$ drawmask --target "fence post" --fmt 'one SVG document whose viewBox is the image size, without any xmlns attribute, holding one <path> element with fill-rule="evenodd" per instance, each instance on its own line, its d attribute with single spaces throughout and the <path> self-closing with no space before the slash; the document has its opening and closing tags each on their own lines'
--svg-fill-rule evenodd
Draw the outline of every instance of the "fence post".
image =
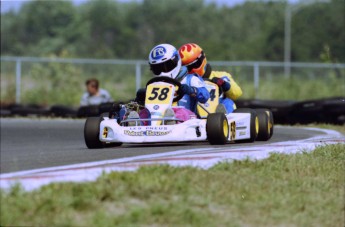
<svg viewBox="0 0 345 227">
<path fill-rule="evenodd" d="M 255 99 L 259 98 L 258 97 L 259 85 L 259 65 L 258 63 L 254 63 L 254 83 L 255 95 Z"/>
<path fill-rule="evenodd" d="M 21 61 L 19 57 L 16 61 L 16 104 L 20 104 L 21 100 L 20 101 L 21 97 Z"/>
<path fill-rule="evenodd" d="M 142 63 L 138 62 L 136 64 L 136 91 L 140 88 L 141 84 L 141 64 Z"/>
</svg>

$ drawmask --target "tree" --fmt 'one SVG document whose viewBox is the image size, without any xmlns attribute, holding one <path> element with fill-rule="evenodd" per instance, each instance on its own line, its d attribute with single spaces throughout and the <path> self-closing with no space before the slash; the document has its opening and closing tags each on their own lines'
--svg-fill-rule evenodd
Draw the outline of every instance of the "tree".
<svg viewBox="0 0 345 227">
<path fill-rule="evenodd" d="M 204 48 L 209 60 L 238 60 L 282 61 L 284 53 L 284 11 L 287 3 L 257 2 L 250 2 L 230 8 L 222 7 L 207 3 L 203 0 L 144 0 L 140 2 L 119 2 L 111 0 L 93 0 L 79 6 L 74 6 L 68 1 L 32 1 L 25 3 L 18 13 L 10 12 L 1 15 L 1 55 L 28 55 L 39 56 L 53 54 L 59 55 L 62 51 L 67 51 L 71 57 L 146 59 L 151 48 L 160 43 L 171 43 L 177 47 L 188 42 L 195 42 Z M 306 6 L 294 15 L 292 22 L 292 61 L 324 61 L 345 62 L 345 56 L 344 1 L 335 0 L 325 4 L 313 4 Z"/>
</svg>

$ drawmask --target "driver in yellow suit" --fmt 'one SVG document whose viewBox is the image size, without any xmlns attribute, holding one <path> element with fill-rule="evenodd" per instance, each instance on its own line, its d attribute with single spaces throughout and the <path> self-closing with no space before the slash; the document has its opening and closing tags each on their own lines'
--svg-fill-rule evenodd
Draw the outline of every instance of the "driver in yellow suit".
<svg viewBox="0 0 345 227">
<path fill-rule="evenodd" d="M 182 65 L 187 67 L 189 73 L 195 73 L 202 77 L 205 81 L 209 81 L 213 82 L 213 89 L 212 87 L 212 83 L 209 83 L 209 87 L 210 97 L 209 104 L 203 105 L 205 109 L 212 104 L 213 98 L 215 100 L 219 99 L 219 103 L 224 105 L 227 113 L 233 112 L 236 107 L 234 101 L 238 99 L 242 95 L 242 91 L 240 87 L 233 78 L 230 73 L 225 72 L 221 71 L 213 71 L 210 65 L 207 61 L 205 54 L 200 46 L 196 44 L 192 43 L 182 45 L 179 49 L 179 54 L 182 61 Z M 215 92 L 216 89 L 219 92 Z M 214 85 L 217 84 L 217 86 Z"/>
</svg>

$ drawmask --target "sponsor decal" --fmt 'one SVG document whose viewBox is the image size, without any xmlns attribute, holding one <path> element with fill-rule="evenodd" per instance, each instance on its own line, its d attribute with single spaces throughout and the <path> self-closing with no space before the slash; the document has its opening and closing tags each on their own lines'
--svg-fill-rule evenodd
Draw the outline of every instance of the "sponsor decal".
<svg viewBox="0 0 345 227">
<path fill-rule="evenodd" d="M 142 131 L 138 131 L 124 130 L 124 134 L 130 136 L 163 136 L 167 135 L 171 133 L 171 131 L 156 131 L 150 130 Z"/>
<path fill-rule="evenodd" d="M 133 136 L 144 136 L 143 131 L 136 131 L 124 130 L 124 134 L 126 135 Z"/>
<path fill-rule="evenodd" d="M 164 131 L 168 131 L 168 128 L 165 126 L 149 126 L 145 127 L 145 130 L 155 130 Z"/>
<path fill-rule="evenodd" d="M 164 131 L 168 131 L 168 127 L 166 126 L 148 126 L 144 127 L 140 126 L 138 127 L 128 127 L 129 131 L 145 131 L 149 130 Z"/>
<path fill-rule="evenodd" d="M 147 126 L 145 127 L 129 127 L 129 130 L 124 130 L 124 134 L 130 136 L 163 136 L 167 135 L 171 133 L 171 130 L 168 130 L 168 127 L 164 126 Z"/>
<path fill-rule="evenodd" d="M 154 105 L 153 108 L 154 110 L 158 110 L 160 108 L 159 105 Z"/>
<path fill-rule="evenodd" d="M 167 135 L 171 133 L 171 131 L 146 131 L 146 136 L 162 136 Z"/>
<path fill-rule="evenodd" d="M 152 51 L 151 56 L 153 59 L 158 60 L 162 58 L 166 52 L 166 50 L 163 46 L 159 46 L 157 47 Z"/>
<path fill-rule="evenodd" d="M 238 134 L 241 136 L 245 135 L 247 133 L 244 131 L 242 131 Z"/>
<path fill-rule="evenodd" d="M 162 113 L 158 112 L 151 112 L 151 116 L 162 116 Z"/>
<path fill-rule="evenodd" d="M 242 121 L 240 122 L 236 122 L 236 124 L 237 126 L 242 126 L 246 124 Z M 238 128 L 240 127 L 236 127 Z"/>
</svg>

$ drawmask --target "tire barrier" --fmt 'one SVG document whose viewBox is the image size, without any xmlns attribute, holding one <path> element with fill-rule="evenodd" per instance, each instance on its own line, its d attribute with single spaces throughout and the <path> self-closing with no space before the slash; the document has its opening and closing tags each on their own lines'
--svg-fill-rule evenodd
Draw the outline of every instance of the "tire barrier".
<svg viewBox="0 0 345 227">
<path fill-rule="evenodd" d="M 251 108 L 255 109 L 264 108 L 272 111 L 275 124 L 305 124 L 314 123 L 345 124 L 345 97 L 336 97 L 332 98 L 328 98 L 315 100 L 310 100 L 298 102 L 294 101 L 262 100 L 240 100 L 236 101 L 237 108 Z M 22 105 L 14 104 L 1 106 L 0 117 L 26 116 L 43 116 L 64 117 L 75 118 L 73 117 L 83 118 L 93 116 L 98 116 L 103 113 L 108 112 L 118 112 L 120 109 L 120 104 L 123 104 L 127 102 L 118 101 L 120 102 L 106 103 L 99 105 L 76 108 L 60 105 L 55 105 L 48 108 L 37 105 Z"/>
<path fill-rule="evenodd" d="M 345 98 L 340 98 L 335 98 L 327 100 L 324 101 L 323 110 L 327 123 L 334 124 L 338 124 L 342 125 L 345 124 Z"/>
<path fill-rule="evenodd" d="M 312 100 L 300 102 L 293 105 L 293 109 L 291 113 L 291 118 L 292 116 L 293 123 L 305 124 L 314 123 L 322 123 L 341 124 L 345 123 L 345 97 L 336 97 L 334 98 L 322 99 L 316 100 Z"/>
<path fill-rule="evenodd" d="M 11 116 L 25 116 L 23 117 L 30 116 L 49 116 L 50 114 L 50 110 L 45 107 L 40 106 L 35 104 L 30 104 L 32 105 L 14 105 L 9 109 L 11 113 Z"/>
<path fill-rule="evenodd" d="M 236 102 L 237 108 L 263 108 L 270 109 L 273 114 L 275 124 L 291 124 L 289 125 L 298 124 L 323 123 L 338 124 L 345 124 L 345 97 L 335 97 L 333 98 L 329 98 L 314 100 L 310 100 L 298 102 L 294 101 L 286 101 L 264 100 L 240 100 Z"/>
<path fill-rule="evenodd" d="M 77 117 L 82 118 L 86 117 L 90 117 L 99 116 L 100 114 L 99 110 L 99 106 L 97 105 L 92 105 L 90 106 L 83 106 L 78 109 L 77 113 Z"/>
<path fill-rule="evenodd" d="M 11 111 L 7 109 L 0 109 L 0 117 L 10 117 L 11 115 Z"/>
<path fill-rule="evenodd" d="M 55 105 L 51 107 L 50 110 L 51 115 L 55 117 L 62 117 L 73 118 L 77 117 L 77 112 L 78 112 L 76 108 L 72 108 L 68 106 L 60 105 Z"/>
<path fill-rule="evenodd" d="M 111 112 L 113 111 L 118 112 L 120 109 L 120 104 L 124 104 L 126 102 L 118 101 L 120 102 L 115 102 L 103 103 L 99 105 L 83 106 L 78 109 L 77 113 L 77 117 L 81 118 L 88 117 L 98 116 L 102 114 L 102 113 Z"/>
<path fill-rule="evenodd" d="M 240 100 L 236 102 L 236 104 L 238 108 L 247 108 L 260 109 L 262 108 L 271 110 L 273 114 L 275 124 L 293 124 L 293 122 L 290 115 L 294 104 L 297 102 L 293 101 L 289 101 L 267 100 Z"/>
</svg>

